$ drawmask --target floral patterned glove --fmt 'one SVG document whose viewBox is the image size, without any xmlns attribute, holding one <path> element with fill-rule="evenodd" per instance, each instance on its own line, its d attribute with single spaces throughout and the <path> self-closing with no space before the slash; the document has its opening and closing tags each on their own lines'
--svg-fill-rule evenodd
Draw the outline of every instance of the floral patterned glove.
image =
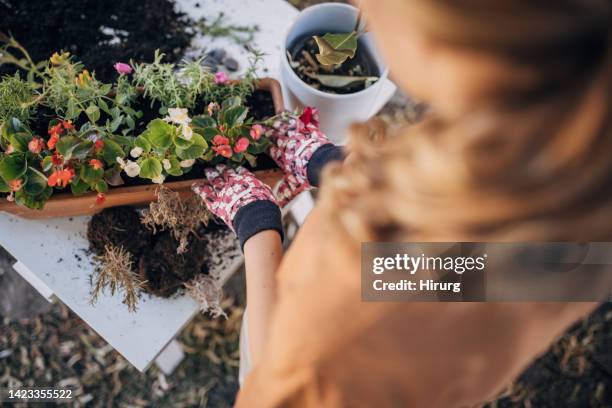
<svg viewBox="0 0 612 408">
<path fill-rule="evenodd" d="M 285 205 L 301 192 L 318 185 L 318 178 L 322 167 L 330 161 L 342 159 L 342 153 L 339 147 L 333 145 L 319 129 L 318 114 L 316 109 L 307 107 L 300 117 L 287 111 L 266 132 L 273 143 L 270 149 L 270 155 L 285 174 L 284 178 L 275 189 L 277 199 L 281 207 Z"/>
<path fill-rule="evenodd" d="M 241 166 L 236 169 L 220 164 L 213 168 L 205 169 L 206 181 L 195 183 L 191 189 L 202 198 L 211 212 L 226 223 L 237 235 L 242 248 L 249 238 L 259 232 L 272 229 L 278 231 L 282 238 L 283 234 L 280 210 L 270 188 L 259 180 L 250 172 Z"/>
</svg>

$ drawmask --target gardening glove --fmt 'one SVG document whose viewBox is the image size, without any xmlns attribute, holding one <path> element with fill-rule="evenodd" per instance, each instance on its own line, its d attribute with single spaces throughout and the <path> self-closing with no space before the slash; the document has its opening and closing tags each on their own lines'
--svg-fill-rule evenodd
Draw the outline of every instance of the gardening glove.
<svg viewBox="0 0 612 408">
<path fill-rule="evenodd" d="M 283 180 L 276 186 L 275 191 L 279 204 L 283 207 L 301 192 L 318 186 L 321 170 L 329 162 L 343 159 L 343 154 L 341 148 L 332 144 L 319 128 L 318 113 L 316 109 L 307 106 L 301 116 L 286 111 L 266 132 L 272 143 L 269 154 L 285 174 Z"/>
<path fill-rule="evenodd" d="M 277 230 L 283 239 L 281 216 L 279 207 L 270 188 L 259 180 L 250 172 L 242 166 L 234 169 L 220 163 L 217 167 L 204 169 L 206 180 L 192 185 L 192 190 L 202 198 L 210 212 L 222 220 L 237 234 L 242 249 L 248 239 L 259 232 L 266 230 Z"/>
</svg>

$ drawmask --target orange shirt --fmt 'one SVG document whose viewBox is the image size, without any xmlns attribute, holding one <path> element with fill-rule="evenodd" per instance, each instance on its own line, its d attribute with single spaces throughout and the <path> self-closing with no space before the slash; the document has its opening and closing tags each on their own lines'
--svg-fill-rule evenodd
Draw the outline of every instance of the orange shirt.
<svg viewBox="0 0 612 408">
<path fill-rule="evenodd" d="M 360 254 L 345 244 L 333 222 L 323 209 L 316 208 L 307 219 L 283 261 L 278 276 L 279 302 L 271 323 L 270 339 L 261 362 L 247 378 L 235 406 L 248 408 L 271 407 L 447 407 L 471 405 L 494 397 L 560 334 L 574 322 L 594 309 L 596 303 L 473 303 L 361 302 Z"/>
</svg>

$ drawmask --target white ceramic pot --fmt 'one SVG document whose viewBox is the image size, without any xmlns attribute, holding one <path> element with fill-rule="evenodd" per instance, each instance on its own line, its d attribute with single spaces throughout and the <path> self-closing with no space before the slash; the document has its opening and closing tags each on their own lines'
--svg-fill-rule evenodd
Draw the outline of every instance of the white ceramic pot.
<svg viewBox="0 0 612 408">
<path fill-rule="evenodd" d="M 375 46 L 371 33 L 366 33 L 361 36 L 360 46 L 365 46 L 369 55 L 374 59 L 380 73 L 380 78 L 376 83 L 361 91 L 349 94 L 333 94 L 321 91 L 312 87 L 300 79 L 289 64 L 286 51 L 297 40 L 309 35 L 321 35 L 329 32 L 333 33 L 348 32 L 353 31 L 358 15 L 358 9 L 350 5 L 337 3 L 324 3 L 307 8 L 300 12 L 289 29 L 283 43 L 284 47 L 281 54 L 281 78 L 286 104 L 292 110 L 300 107 L 311 106 L 319 108 L 321 128 L 335 144 L 344 144 L 348 128 L 352 123 L 365 121 L 377 113 L 394 93 L 396 89 L 395 85 L 388 79 L 388 70 Z"/>
</svg>

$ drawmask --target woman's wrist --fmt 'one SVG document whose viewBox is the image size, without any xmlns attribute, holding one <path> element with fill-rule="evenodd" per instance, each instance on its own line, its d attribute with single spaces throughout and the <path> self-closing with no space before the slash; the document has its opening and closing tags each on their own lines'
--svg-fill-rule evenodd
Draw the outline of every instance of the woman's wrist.
<svg viewBox="0 0 612 408">
<path fill-rule="evenodd" d="M 268 200 L 259 200 L 250 203 L 239 209 L 233 220 L 233 227 L 238 237 L 242 249 L 244 250 L 245 243 L 253 236 L 263 231 L 272 230 L 278 232 L 282 242 L 283 238 L 283 233 L 281 212 L 277 204 Z"/>
<path fill-rule="evenodd" d="M 327 143 L 319 147 L 311 156 L 306 168 L 308 183 L 314 187 L 319 187 L 320 183 L 320 176 L 324 167 L 331 162 L 344 160 L 344 153 L 341 147 L 331 143 Z"/>
</svg>

